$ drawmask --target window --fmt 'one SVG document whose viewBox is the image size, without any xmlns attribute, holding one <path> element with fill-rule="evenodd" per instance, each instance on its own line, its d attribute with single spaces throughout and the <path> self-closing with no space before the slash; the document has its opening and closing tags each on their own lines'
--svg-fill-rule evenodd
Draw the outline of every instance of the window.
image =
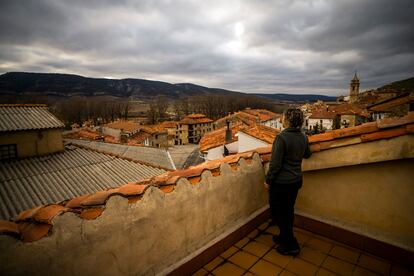
<svg viewBox="0 0 414 276">
<path fill-rule="evenodd" d="M 10 144 L 6 145 L 0 145 L 0 160 L 6 160 L 10 159 L 17 158 L 17 145 L 15 144 Z"/>
</svg>

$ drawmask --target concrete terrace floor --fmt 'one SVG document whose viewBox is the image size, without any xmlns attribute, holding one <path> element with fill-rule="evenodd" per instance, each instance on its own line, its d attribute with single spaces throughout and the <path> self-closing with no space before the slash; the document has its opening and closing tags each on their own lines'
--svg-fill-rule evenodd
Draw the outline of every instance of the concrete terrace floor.
<svg viewBox="0 0 414 276">
<path fill-rule="evenodd" d="M 275 249 L 276 247 L 272 240 L 272 234 L 278 234 L 278 228 L 275 226 L 269 226 L 268 222 L 263 224 L 254 230 L 247 236 L 236 243 L 231 247 L 202 268 L 193 275 L 281 275 L 285 276 L 292 275 L 361 275 L 365 276 L 376 275 L 414 275 L 414 271 L 410 271 L 389 261 L 337 242 L 298 228 L 294 229 L 296 237 L 301 246 L 301 253 L 296 257 L 279 255 Z"/>
</svg>

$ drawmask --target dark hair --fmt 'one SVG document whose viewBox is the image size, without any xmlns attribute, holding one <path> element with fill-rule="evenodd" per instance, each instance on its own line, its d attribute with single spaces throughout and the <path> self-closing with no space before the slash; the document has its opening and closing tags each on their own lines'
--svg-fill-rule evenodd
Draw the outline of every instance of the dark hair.
<svg viewBox="0 0 414 276">
<path fill-rule="evenodd" d="M 285 119 L 288 123 L 290 128 L 291 127 L 294 128 L 298 128 L 302 127 L 304 119 L 303 112 L 299 109 L 294 108 L 290 108 L 286 110 L 285 109 L 284 114 Z"/>
</svg>

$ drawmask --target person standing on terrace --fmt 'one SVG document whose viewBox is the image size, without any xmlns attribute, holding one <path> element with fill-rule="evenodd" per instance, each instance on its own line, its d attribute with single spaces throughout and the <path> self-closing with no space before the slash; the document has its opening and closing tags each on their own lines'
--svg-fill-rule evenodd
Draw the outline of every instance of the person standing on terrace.
<svg viewBox="0 0 414 276">
<path fill-rule="evenodd" d="M 301 130 L 304 118 L 302 111 L 298 109 L 291 108 L 286 110 L 283 115 L 282 121 L 284 129 L 276 138 L 273 144 L 271 159 L 265 185 L 269 192 L 269 202 L 272 219 L 272 223 L 277 224 L 280 230 L 280 234 L 273 237 L 273 241 L 279 245 L 276 249 L 280 254 L 296 256 L 300 253 L 300 247 L 293 233 L 294 211 L 294 207 L 298 192 L 302 185 L 302 175 L 301 164 L 303 158 L 309 158 L 311 155 L 307 136 Z"/>
</svg>

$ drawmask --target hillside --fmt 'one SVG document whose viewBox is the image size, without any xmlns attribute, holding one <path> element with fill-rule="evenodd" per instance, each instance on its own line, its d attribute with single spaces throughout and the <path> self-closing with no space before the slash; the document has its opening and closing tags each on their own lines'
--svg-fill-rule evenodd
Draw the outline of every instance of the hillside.
<svg viewBox="0 0 414 276">
<path fill-rule="evenodd" d="M 315 95 L 268 94 L 250 94 L 217 88 L 210 88 L 188 83 L 183 83 L 173 84 L 165 82 L 130 78 L 122 79 L 89 78 L 81 76 L 69 74 L 41 73 L 11 72 L 0 75 L 0 94 L 3 98 L 21 96 L 50 97 L 68 98 L 75 96 L 107 96 L 123 98 L 132 97 L 144 100 L 152 99 L 158 96 L 164 96 L 170 99 L 181 99 L 196 96 L 222 95 L 255 98 L 258 96 L 261 98 L 271 99 L 275 102 L 298 102 L 315 101 L 319 99 L 326 101 L 334 101 L 335 97 Z"/>
<path fill-rule="evenodd" d="M 413 91 L 414 91 L 414 76 L 413 78 L 403 79 L 405 80 L 396 81 L 378 88 L 378 90 L 395 90 L 400 92 Z"/>
<path fill-rule="evenodd" d="M 142 99 L 150 99 L 159 96 L 164 96 L 171 99 L 184 98 L 197 95 L 219 94 L 230 95 L 243 95 L 242 93 L 220 89 L 209 88 L 191 84 L 173 84 L 165 82 L 140 79 L 118 79 L 88 78 L 76 75 L 64 74 L 11 72 L 0 75 L 0 95 L 30 95 L 68 97 L 75 96 L 103 96 L 128 97 L 132 96 Z"/>
</svg>

